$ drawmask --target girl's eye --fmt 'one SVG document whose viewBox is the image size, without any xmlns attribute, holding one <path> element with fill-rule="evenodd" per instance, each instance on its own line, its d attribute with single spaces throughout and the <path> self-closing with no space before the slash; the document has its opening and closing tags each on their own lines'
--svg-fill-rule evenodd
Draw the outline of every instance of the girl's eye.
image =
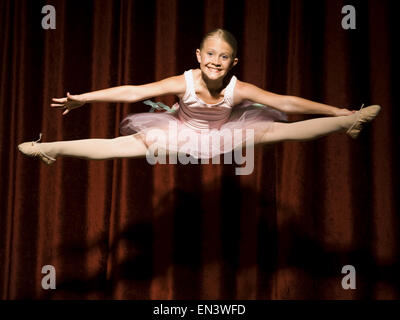
<svg viewBox="0 0 400 320">
<path fill-rule="evenodd" d="M 208 55 L 212 55 L 212 53 L 210 52 L 208 52 Z"/>
</svg>

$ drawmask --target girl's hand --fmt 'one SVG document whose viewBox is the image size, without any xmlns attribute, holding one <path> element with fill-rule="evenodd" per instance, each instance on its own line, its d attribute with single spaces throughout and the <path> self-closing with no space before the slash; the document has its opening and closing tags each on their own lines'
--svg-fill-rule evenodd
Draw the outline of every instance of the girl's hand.
<svg viewBox="0 0 400 320">
<path fill-rule="evenodd" d="M 59 109 L 63 109 L 64 111 L 62 115 L 65 115 L 70 112 L 70 110 L 80 107 L 85 104 L 85 101 L 78 95 L 70 95 L 68 91 L 67 93 L 67 97 L 61 98 L 53 98 L 52 101 L 56 103 L 51 104 L 51 107 Z"/>
<path fill-rule="evenodd" d="M 346 116 L 354 114 L 357 111 L 353 110 L 349 110 L 344 108 L 337 108 L 335 111 L 335 116 Z"/>
</svg>

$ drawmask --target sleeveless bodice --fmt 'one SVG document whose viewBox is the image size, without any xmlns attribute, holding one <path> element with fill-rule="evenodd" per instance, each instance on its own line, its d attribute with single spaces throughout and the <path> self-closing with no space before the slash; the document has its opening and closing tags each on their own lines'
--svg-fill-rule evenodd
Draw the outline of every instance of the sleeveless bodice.
<svg viewBox="0 0 400 320">
<path fill-rule="evenodd" d="M 233 93 L 236 82 L 236 77 L 232 76 L 231 80 L 225 89 L 224 98 L 219 102 L 215 104 L 208 104 L 201 100 L 196 94 L 195 90 L 192 70 L 189 70 L 184 73 L 186 84 L 186 90 L 184 96 L 180 99 L 179 104 L 178 117 L 182 122 L 193 129 L 201 130 L 208 129 L 219 129 L 228 119 L 232 111 L 233 99 Z"/>
</svg>

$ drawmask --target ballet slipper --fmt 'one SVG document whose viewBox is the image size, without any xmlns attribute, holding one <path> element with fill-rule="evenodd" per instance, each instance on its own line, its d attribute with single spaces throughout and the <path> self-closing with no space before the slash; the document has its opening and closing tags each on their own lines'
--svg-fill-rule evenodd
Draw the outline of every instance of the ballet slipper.
<svg viewBox="0 0 400 320">
<path fill-rule="evenodd" d="M 51 157 L 40 150 L 40 145 L 39 141 L 40 141 L 42 137 L 42 133 L 40 133 L 39 138 L 37 141 L 28 142 L 22 143 L 18 145 L 18 149 L 24 154 L 31 157 L 38 157 L 44 162 L 48 165 L 52 165 L 56 160 L 56 159 Z"/>
<path fill-rule="evenodd" d="M 347 131 L 346 134 L 350 136 L 350 137 L 354 139 L 357 138 L 364 125 L 365 124 L 373 120 L 378 114 L 381 109 L 382 108 L 378 105 L 372 105 L 363 109 L 363 105 L 361 108 L 357 113 L 357 117 L 355 121 L 352 125 Z"/>
</svg>

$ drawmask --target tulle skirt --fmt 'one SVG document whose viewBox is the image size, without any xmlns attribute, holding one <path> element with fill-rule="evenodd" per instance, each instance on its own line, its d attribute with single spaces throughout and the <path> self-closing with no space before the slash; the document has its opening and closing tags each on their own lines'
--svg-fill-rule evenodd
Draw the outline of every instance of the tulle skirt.
<svg viewBox="0 0 400 320">
<path fill-rule="evenodd" d="M 275 109 L 262 105 L 247 101 L 233 107 L 231 114 L 227 121 L 217 129 L 197 129 L 189 126 L 179 118 L 179 103 L 175 104 L 169 112 L 153 112 L 130 114 L 123 119 L 120 125 L 120 133 L 123 135 L 128 135 L 140 133 L 147 147 L 153 149 L 161 149 L 179 153 L 185 153 L 197 158 L 211 158 L 231 151 L 247 143 L 254 144 L 259 138 L 263 134 L 269 129 L 274 121 L 286 122 L 287 118 L 286 114 Z"/>
</svg>

